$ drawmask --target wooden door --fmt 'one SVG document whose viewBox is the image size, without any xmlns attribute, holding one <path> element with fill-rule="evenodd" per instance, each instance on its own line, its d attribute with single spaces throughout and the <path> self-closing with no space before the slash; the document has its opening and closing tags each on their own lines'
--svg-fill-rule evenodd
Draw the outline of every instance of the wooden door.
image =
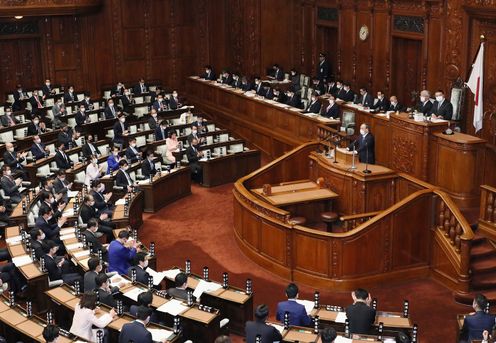
<svg viewBox="0 0 496 343">
<path fill-rule="evenodd" d="M 398 98 L 399 102 L 409 107 L 415 104 L 418 98 L 418 94 L 421 90 L 421 62 L 422 42 L 423 41 L 403 38 L 395 37 L 393 39 L 392 54 L 392 60 L 391 64 L 392 68 L 392 84 L 391 88 Z"/>
<path fill-rule="evenodd" d="M 4 98 L 6 93 L 10 93 L 15 90 L 17 84 L 22 84 L 24 89 L 42 86 L 42 69 L 39 39 L 17 39 L 15 40 L 0 40 L 0 70 L 0 78 L 2 81 L 0 84 L 0 96 Z"/>
<path fill-rule="evenodd" d="M 320 52 L 325 53 L 328 61 L 330 65 L 330 73 L 331 77 L 335 77 L 337 72 L 337 56 L 338 36 L 338 29 L 334 27 L 318 26 L 317 31 L 317 41 L 318 45 L 317 57 Z M 318 61 L 315 62 L 318 63 Z"/>
</svg>

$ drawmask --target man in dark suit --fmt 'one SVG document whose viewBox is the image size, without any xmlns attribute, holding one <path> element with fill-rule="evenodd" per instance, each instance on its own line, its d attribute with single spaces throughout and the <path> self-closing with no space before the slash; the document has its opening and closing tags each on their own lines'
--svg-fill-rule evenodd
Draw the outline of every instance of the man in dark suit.
<svg viewBox="0 0 496 343">
<path fill-rule="evenodd" d="M 417 104 L 415 108 L 415 110 L 424 114 L 424 115 L 428 115 L 431 111 L 432 107 L 432 103 L 430 100 L 430 92 L 426 90 L 422 90 L 420 94 L 420 100 Z"/>
<path fill-rule="evenodd" d="M 388 99 L 387 99 L 382 91 L 378 91 L 377 94 L 377 98 L 375 99 L 373 104 L 370 108 L 380 112 L 384 112 L 388 109 L 390 104 Z"/>
<path fill-rule="evenodd" d="M 41 216 L 42 210 L 52 210 L 52 215 L 48 222 L 50 225 L 57 224 L 58 220 L 62 216 L 62 212 L 67 204 L 62 201 L 56 201 L 54 196 L 52 193 L 45 190 L 41 190 L 39 198 L 40 199 L 40 203 L 38 212 L 38 216 Z"/>
<path fill-rule="evenodd" d="M 114 99 L 110 98 L 107 103 L 107 105 L 104 111 L 105 115 L 105 119 L 113 119 L 117 117 L 117 112 L 118 114 L 119 109 L 114 106 Z"/>
<path fill-rule="evenodd" d="M 82 147 L 82 153 L 85 158 L 88 159 L 92 156 L 100 156 L 102 155 L 98 147 L 99 146 L 94 145 L 93 142 L 93 137 L 90 133 L 86 138 L 85 143 Z"/>
<path fill-rule="evenodd" d="M 85 108 L 88 112 L 89 111 L 93 109 L 93 105 L 91 101 L 90 96 L 89 94 L 85 94 L 85 96 L 82 102 L 81 103 Z"/>
<path fill-rule="evenodd" d="M 130 278 L 132 274 L 134 269 L 136 272 L 136 281 L 145 285 L 148 285 L 149 273 L 145 270 L 148 266 L 148 261 L 147 254 L 143 252 L 138 252 L 135 256 L 133 260 L 133 266 L 129 267 L 127 274 Z"/>
<path fill-rule="evenodd" d="M 5 151 L 3 155 L 4 165 L 8 165 L 12 171 L 12 172 L 17 173 L 24 173 L 24 169 L 21 163 L 24 161 L 27 155 L 27 152 L 25 152 L 17 153 L 14 149 L 14 148 L 13 144 L 9 142 L 5 144 L 6 151 Z"/>
<path fill-rule="evenodd" d="M 371 296 L 366 290 L 362 289 L 358 289 L 352 292 L 353 304 L 346 308 L 346 316 L 349 321 L 350 333 L 353 334 L 368 334 L 371 328 L 375 321 L 376 317 L 376 310 L 370 307 L 371 301 Z"/>
<path fill-rule="evenodd" d="M 152 108 L 150 112 L 150 116 L 148 120 L 148 125 L 150 129 L 154 130 L 158 127 L 159 123 L 157 111 L 155 108 Z"/>
<path fill-rule="evenodd" d="M 198 114 L 196 115 L 197 119 L 196 121 L 192 123 L 192 127 L 195 126 L 196 126 L 199 133 L 206 133 L 209 131 L 207 125 L 207 119 L 202 117 L 202 115 L 200 114 Z"/>
<path fill-rule="evenodd" d="M 375 164 L 375 140 L 373 136 L 370 132 L 369 133 L 370 129 L 369 125 L 364 123 L 360 127 L 360 133 L 359 138 L 352 142 L 348 148 L 349 150 L 353 150 L 353 146 L 357 152 L 359 157 L 359 161 L 362 163 Z"/>
<path fill-rule="evenodd" d="M 50 79 L 46 79 L 45 82 L 46 83 L 42 86 L 42 90 L 44 98 L 51 95 L 55 94 L 55 90 L 52 89 L 51 83 Z"/>
<path fill-rule="evenodd" d="M 153 103 L 152 107 L 157 111 L 164 111 L 168 109 L 168 107 L 166 102 L 164 99 L 162 94 L 159 94 L 156 101 Z"/>
<path fill-rule="evenodd" d="M 205 66 L 205 73 L 202 74 L 201 77 L 202 78 L 206 80 L 215 80 L 216 78 L 216 77 L 211 66 L 210 65 L 206 65 L 208 66 Z"/>
<path fill-rule="evenodd" d="M 291 87 L 290 88 L 292 91 L 297 92 L 301 89 L 300 80 L 300 75 L 296 70 L 294 67 L 290 72 Z"/>
<path fill-rule="evenodd" d="M 279 81 L 283 81 L 285 76 L 283 71 L 279 66 L 278 64 L 274 64 L 273 67 L 273 75 L 275 80 Z"/>
<path fill-rule="evenodd" d="M 450 101 L 446 99 L 443 90 L 438 90 L 435 94 L 435 98 L 436 100 L 433 105 L 431 109 L 430 113 L 434 119 L 438 119 L 451 120 L 453 115 L 453 107 Z"/>
<path fill-rule="evenodd" d="M 3 174 L 0 180 L 1 187 L 4 191 L 6 196 L 10 196 L 10 201 L 13 205 L 17 204 L 21 202 L 22 198 L 21 194 L 19 190 L 22 184 L 22 178 L 14 178 L 12 175 L 11 167 L 5 164 L 2 167 Z"/>
<path fill-rule="evenodd" d="M 187 300 L 187 280 L 188 278 L 186 274 L 182 272 L 179 272 L 175 277 L 175 287 L 173 288 L 169 288 L 167 291 L 168 295 L 174 298 L 183 300 Z"/>
<path fill-rule="evenodd" d="M 40 208 L 39 215 L 35 222 L 35 226 L 40 229 L 45 233 L 46 239 L 52 240 L 61 243 L 59 237 L 60 229 L 65 223 L 68 217 L 60 217 L 56 223 L 51 224 L 50 221 L 53 215 L 53 210 L 50 208 Z"/>
<path fill-rule="evenodd" d="M 285 93 L 280 91 L 278 88 L 275 88 L 273 91 L 273 96 L 274 94 L 273 100 L 278 102 L 281 103 L 286 103 L 287 99 Z"/>
<path fill-rule="evenodd" d="M 53 240 L 48 240 L 45 245 L 46 253 L 43 257 L 45 261 L 45 265 L 50 281 L 53 281 L 62 279 L 64 283 L 72 285 L 77 281 L 81 282 L 82 280 L 81 276 L 77 273 L 73 273 L 70 267 L 70 263 L 60 256 L 56 256 L 59 249 L 59 247 Z"/>
<path fill-rule="evenodd" d="M 92 218 L 87 221 L 87 228 L 82 232 L 85 237 L 87 243 L 90 248 L 91 252 L 96 254 L 100 249 L 102 252 L 104 260 L 107 260 L 107 250 L 106 246 L 101 243 L 99 239 L 97 234 L 98 228 L 98 221 L 96 218 Z"/>
<path fill-rule="evenodd" d="M 233 76 L 232 87 L 237 88 L 242 88 L 242 81 L 240 77 L 237 73 L 233 73 Z"/>
<path fill-rule="evenodd" d="M 31 248 L 34 249 L 36 259 L 39 260 L 44 254 L 45 237 L 46 237 L 45 233 L 40 229 L 36 227 L 35 227 L 30 230 L 30 236 Z"/>
<path fill-rule="evenodd" d="M 137 342 L 144 343 L 153 343 L 151 332 L 146 329 L 146 326 L 150 320 L 152 311 L 149 307 L 140 306 L 137 311 L 137 319 L 132 322 L 124 324 L 120 332 L 119 337 L 119 343 Z"/>
<path fill-rule="evenodd" d="M 351 90 L 350 85 L 351 84 L 345 83 L 344 82 L 342 90 L 338 93 L 338 98 L 342 100 L 347 102 L 351 102 L 354 101 L 355 97 L 355 93 Z"/>
<path fill-rule="evenodd" d="M 142 154 L 138 149 L 136 144 L 136 140 L 137 139 L 133 138 L 129 140 L 129 145 L 127 149 L 126 148 L 125 156 L 129 163 L 132 164 L 140 160 L 142 156 Z"/>
<path fill-rule="evenodd" d="M 193 138 L 192 142 L 191 142 L 189 147 L 186 149 L 186 153 L 189 164 L 191 171 L 192 178 L 201 184 L 203 181 L 203 171 L 202 167 L 198 161 L 204 156 L 203 152 L 198 150 L 199 143 L 197 139 Z"/>
<path fill-rule="evenodd" d="M 282 336 L 280 332 L 274 327 L 265 323 L 269 313 L 269 309 L 267 305 L 262 304 L 256 307 L 255 314 L 255 321 L 250 321 L 246 322 L 245 329 L 246 343 L 255 343 L 258 335 L 261 337 L 261 343 L 268 343 L 277 342 L 282 340 Z"/>
<path fill-rule="evenodd" d="M 57 137 L 57 142 L 59 143 L 63 143 L 66 148 L 69 148 L 69 143 L 72 142 L 72 131 L 68 125 L 66 124 L 68 123 L 62 123 L 61 127 L 61 131 L 59 133 Z"/>
<path fill-rule="evenodd" d="M 59 169 L 57 172 L 57 176 L 53 183 L 53 188 L 55 193 L 60 195 L 61 193 L 61 197 L 66 204 L 68 201 L 68 191 L 71 190 L 72 186 L 72 181 L 70 184 L 66 179 L 66 171 L 63 169 Z"/>
<path fill-rule="evenodd" d="M 321 109 L 321 104 L 318 98 L 316 93 L 313 93 L 311 97 L 311 100 L 308 105 L 305 111 L 305 113 L 310 113 L 319 114 Z"/>
<path fill-rule="evenodd" d="M 44 101 L 38 94 L 38 90 L 36 89 L 34 90 L 33 91 L 32 95 L 29 99 L 30 104 L 32 109 L 31 112 L 34 115 L 40 113 L 44 106 L 43 105 L 43 101 Z"/>
<path fill-rule="evenodd" d="M 187 140 L 190 145 L 194 138 L 195 139 L 201 144 L 202 143 L 202 139 L 199 135 L 198 128 L 197 126 L 193 124 L 191 127 L 191 133 L 187 136 Z"/>
<path fill-rule="evenodd" d="M 18 120 L 14 117 L 12 113 L 12 109 L 9 107 L 5 107 L 4 116 L 3 114 L 0 118 L 1 125 L 5 127 L 14 126 L 19 123 L 19 120 Z"/>
<path fill-rule="evenodd" d="M 46 130 L 45 126 L 43 122 L 40 122 L 40 118 L 38 116 L 34 116 L 29 124 L 27 128 L 27 136 L 31 136 L 40 134 L 45 132 Z"/>
<path fill-rule="evenodd" d="M 325 86 L 325 90 L 324 90 L 326 94 L 329 94 L 335 96 L 336 94 L 337 89 L 337 85 L 335 81 L 329 81 Z"/>
<path fill-rule="evenodd" d="M 339 106 L 335 101 L 335 97 L 331 95 L 329 97 L 329 104 L 326 108 L 324 113 L 323 116 L 329 118 L 338 119 L 340 116 L 340 111 Z"/>
<path fill-rule="evenodd" d="M 264 89 L 263 97 L 270 100 L 273 99 L 274 95 L 273 94 L 272 88 L 269 86 L 265 86 Z"/>
<path fill-rule="evenodd" d="M 118 98 L 122 96 L 124 92 L 125 88 L 124 84 L 120 82 L 119 81 L 115 87 L 111 89 L 111 94 L 112 98 Z"/>
<path fill-rule="evenodd" d="M 297 108 L 302 108 L 302 103 L 299 95 L 294 92 L 291 90 L 287 92 L 287 105 Z"/>
<path fill-rule="evenodd" d="M 232 83 L 232 80 L 233 82 L 232 76 L 228 71 L 224 70 L 221 74 L 220 81 L 222 84 L 229 85 L 229 87 Z"/>
<path fill-rule="evenodd" d="M 147 87 L 143 78 L 141 78 L 138 85 L 137 83 L 136 87 L 135 85 L 133 91 L 134 95 L 140 95 L 148 92 L 148 87 Z"/>
<path fill-rule="evenodd" d="M 71 168 L 73 163 L 70 159 L 65 153 L 65 148 L 64 144 L 60 143 L 56 151 L 54 159 L 56 163 L 58 169 L 62 170 L 66 170 Z"/>
<path fill-rule="evenodd" d="M 110 202 L 112 196 L 112 192 L 105 193 L 105 185 L 99 180 L 93 180 L 92 185 L 92 189 L 90 193 L 92 195 L 95 202 L 93 206 L 98 214 L 105 212 L 110 211 L 110 216 L 114 206 Z"/>
<path fill-rule="evenodd" d="M 262 97 L 264 91 L 262 82 L 260 78 L 261 77 L 255 77 L 254 82 L 251 89 L 255 91 L 257 95 L 261 95 Z"/>
<path fill-rule="evenodd" d="M 359 91 L 360 94 L 355 101 L 355 104 L 358 104 L 364 107 L 365 108 L 370 108 L 373 106 L 374 100 L 372 95 L 368 93 L 367 89 L 365 87 L 361 87 Z"/>
<path fill-rule="evenodd" d="M 290 283 L 286 288 L 285 292 L 288 299 L 287 301 L 279 302 L 277 308 L 276 319 L 283 323 L 286 311 L 289 315 L 289 324 L 297 326 L 309 326 L 312 322 L 311 318 L 309 317 L 307 313 L 304 305 L 297 303 L 297 301 L 299 290 L 296 284 Z"/>
<path fill-rule="evenodd" d="M 131 187 L 136 184 L 135 182 L 128 173 L 127 171 L 129 167 L 128 162 L 124 159 L 122 159 L 119 163 L 119 169 L 116 174 L 115 179 L 116 185 L 125 189 L 123 190 L 131 191 Z"/>
<path fill-rule="evenodd" d="M 156 127 L 155 132 L 155 140 L 158 141 L 166 139 L 168 136 L 168 131 L 167 124 L 166 120 L 160 121 L 160 124 Z"/>
<path fill-rule="evenodd" d="M 126 119 L 124 114 L 119 112 L 118 117 L 118 121 L 115 122 L 113 126 L 114 135 L 113 139 L 113 143 L 122 146 L 124 145 L 124 136 L 128 136 L 128 132 L 126 124 Z"/>
<path fill-rule="evenodd" d="M 492 329 L 495 324 L 495 317 L 493 314 L 485 313 L 486 305 L 487 307 L 488 302 L 487 298 L 481 294 L 477 294 L 474 299 L 472 306 L 475 312 L 465 316 L 462 328 L 460 334 L 460 342 L 472 342 L 472 340 L 481 340 L 483 337 L 483 331 L 486 330 L 492 333 Z"/>
<path fill-rule="evenodd" d="M 124 94 L 121 98 L 122 105 L 123 107 L 123 111 L 127 113 L 133 113 L 132 105 L 134 102 L 134 98 L 133 100 L 130 92 L 131 91 L 126 89 L 124 92 Z"/>
<path fill-rule="evenodd" d="M 389 105 L 386 110 L 387 111 L 389 111 L 400 112 L 404 110 L 403 106 L 399 103 L 397 97 L 393 95 L 393 96 L 390 97 Z"/>
<path fill-rule="evenodd" d="M 152 150 L 151 149 L 147 151 L 146 155 L 146 159 L 143 160 L 142 165 L 142 174 L 144 177 L 149 178 L 153 176 L 157 173 L 157 170 L 154 163 L 154 154 Z"/>
<path fill-rule="evenodd" d="M 78 101 L 78 100 L 75 93 L 74 95 L 74 87 L 72 86 L 70 86 L 68 90 L 64 95 L 64 102 L 65 104 L 73 102 Z"/>
<path fill-rule="evenodd" d="M 23 91 L 22 85 L 20 84 L 18 84 L 15 91 L 13 92 L 14 102 L 12 106 L 12 108 L 14 111 L 18 111 L 23 109 L 22 103 L 21 101 L 28 98 L 27 93 Z"/>
<path fill-rule="evenodd" d="M 75 114 L 76 127 L 74 128 L 79 131 L 82 131 L 82 126 L 87 123 L 91 122 L 90 116 L 86 114 L 84 105 L 80 105 L 79 107 L 79 111 Z"/>
<path fill-rule="evenodd" d="M 317 78 L 320 80 L 328 79 L 329 76 L 330 68 L 328 61 L 326 60 L 326 56 L 324 53 L 320 53 L 319 56 L 319 63 L 317 69 Z"/>
<path fill-rule="evenodd" d="M 101 273 L 96 276 L 95 280 L 97 288 L 96 291 L 100 303 L 104 304 L 113 308 L 117 308 L 117 302 L 112 293 L 112 288 L 111 290 L 108 276 L 104 273 Z"/>
<path fill-rule="evenodd" d="M 174 110 L 175 110 L 181 107 L 182 105 L 179 100 L 177 91 L 174 90 L 171 95 L 168 99 L 168 105 L 169 109 Z"/>
<path fill-rule="evenodd" d="M 91 219 L 98 219 L 98 226 L 97 230 L 103 234 L 105 234 L 107 238 L 107 242 L 112 241 L 114 237 L 113 234 L 113 230 L 115 226 L 109 219 L 109 215 L 105 212 L 99 212 L 98 214 L 94 206 L 95 206 L 95 202 L 94 197 L 90 194 L 86 194 L 84 197 L 82 206 L 81 207 L 79 215 L 82 222 L 88 225 Z"/>
<path fill-rule="evenodd" d="M 318 94 L 316 95 L 323 95 L 325 92 L 325 88 L 324 81 L 321 80 L 317 78 L 316 78 L 314 79 L 313 79 L 311 88 L 313 88 L 314 92 Z"/>
<path fill-rule="evenodd" d="M 88 270 L 84 275 L 84 289 L 83 287 L 84 292 L 94 291 L 97 288 L 96 283 L 96 278 L 99 274 L 102 271 L 103 267 L 102 263 L 98 257 L 90 257 L 87 264 L 88 264 Z"/>
<path fill-rule="evenodd" d="M 45 157 L 49 154 L 48 150 L 42 142 L 41 143 L 41 138 L 37 135 L 33 137 L 33 143 L 30 150 L 32 154 L 33 158 L 37 159 L 35 160 L 41 159 Z"/>
</svg>

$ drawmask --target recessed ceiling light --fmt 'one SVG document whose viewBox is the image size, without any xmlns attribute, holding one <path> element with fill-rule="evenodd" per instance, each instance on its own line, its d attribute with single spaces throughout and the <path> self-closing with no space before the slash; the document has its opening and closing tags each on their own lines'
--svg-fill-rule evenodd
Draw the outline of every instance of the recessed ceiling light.
<svg viewBox="0 0 496 343">
<path fill-rule="evenodd" d="M 14 18 L 18 20 L 23 18 L 23 16 L 17 15 L 19 16 L 14 16 Z"/>
</svg>

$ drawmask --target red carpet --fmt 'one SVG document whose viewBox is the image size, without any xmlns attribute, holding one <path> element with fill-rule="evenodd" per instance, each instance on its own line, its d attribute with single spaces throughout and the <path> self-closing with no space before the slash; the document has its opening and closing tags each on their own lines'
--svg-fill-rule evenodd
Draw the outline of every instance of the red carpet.
<svg viewBox="0 0 496 343">
<path fill-rule="evenodd" d="M 183 267 L 186 259 L 192 260 L 192 271 L 201 275 L 203 266 L 209 266 L 212 279 L 221 281 L 223 272 L 228 271 L 231 284 L 244 288 L 246 278 L 253 278 L 254 304 L 265 303 L 269 305 L 273 316 L 277 302 L 284 298 L 284 291 L 287 281 L 266 271 L 244 256 L 238 248 L 233 233 L 232 184 L 209 189 L 193 186 L 192 195 L 176 202 L 154 214 L 145 216 L 145 223 L 140 232 L 143 242 L 147 244 L 151 241 L 155 241 L 158 258 L 158 269 L 163 270 L 175 265 Z M 369 290 L 373 296 L 378 298 L 378 310 L 401 311 L 404 298 L 410 301 L 411 318 L 418 324 L 421 342 L 456 342 L 457 333 L 456 314 L 471 311 L 469 307 L 456 304 L 449 290 L 430 279 L 404 284 L 397 284 L 387 287 Z M 352 301 L 349 293 L 337 292 L 320 289 L 322 303 L 346 306 Z M 314 288 L 300 284 L 300 298 L 312 300 Z M 242 338 L 235 338 L 235 342 L 242 342 Z"/>
</svg>

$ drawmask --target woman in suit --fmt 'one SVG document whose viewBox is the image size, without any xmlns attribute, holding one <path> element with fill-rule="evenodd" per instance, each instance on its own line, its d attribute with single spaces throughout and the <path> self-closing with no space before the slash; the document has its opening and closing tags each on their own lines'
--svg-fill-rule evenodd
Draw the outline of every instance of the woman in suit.
<svg viewBox="0 0 496 343">
<path fill-rule="evenodd" d="M 80 302 L 76 305 L 72 325 L 69 331 L 72 333 L 91 342 L 96 342 L 96 334 L 98 330 L 104 328 L 116 317 L 116 313 L 114 309 L 111 309 L 109 313 L 104 314 L 99 317 L 95 316 L 101 311 L 96 306 L 97 297 L 95 292 L 85 292 L 82 296 Z M 93 326 L 99 328 L 94 331 Z"/>
<path fill-rule="evenodd" d="M 173 153 L 177 151 L 179 144 L 177 137 L 177 133 L 174 131 L 170 131 L 169 136 L 166 140 L 166 154 L 165 159 L 166 159 L 165 163 L 169 164 L 173 164 L 176 163 L 176 159 Z"/>
<path fill-rule="evenodd" d="M 91 187 L 92 182 L 97 179 L 99 178 L 102 173 L 103 169 L 98 165 L 98 161 L 97 157 L 94 155 L 92 156 L 91 157 L 91 162 L 87 167 L 85 173 L 85 178 L 84 183 L 89 187 Z"/>
</svg>

